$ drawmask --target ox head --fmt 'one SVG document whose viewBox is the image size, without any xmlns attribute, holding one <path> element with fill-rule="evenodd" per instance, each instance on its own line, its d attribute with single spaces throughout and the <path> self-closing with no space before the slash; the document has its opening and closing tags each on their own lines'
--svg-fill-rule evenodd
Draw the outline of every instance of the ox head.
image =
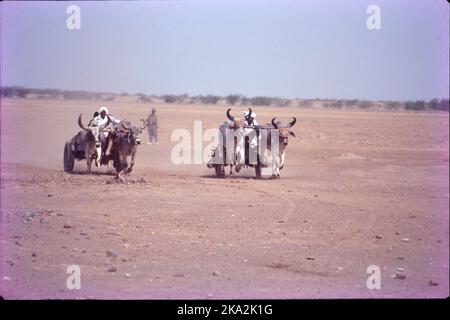
<svg viewBox="0 0 450 320">
<path fill-rule="evenodd" d="M 126 138 L 128 143 L 131 144 L 136 145 L 140 145 L 141 142 L 139 137 L 142 132 L 142 131 L 146 126 L 144 125 L 140 127 L 136 126 L 132 126 L 130 122 L 125 119 L 120 122 L 121 130 L 119 131 L 122 131 L 126 133 Z M 141 121 L 145 122 L 142 118 Z"/>
<path fill-rule="evenodd" d="M 105 129 L 110 123 L 111 122 L 109 116 L 107 123 L 103 124 L 104 125 L 99 126 L 95 123 L 92 123 L 87 127 L 83 124 L 82 119 L 82 114 L 81 112 L 78 118 L 78 125 L 84 130 L 91 134 L 95 140 L 96 144 L 96 148 L 97 146 L 99 147 L 100 142 L 99 133 L 102 131 L 107 131 L 109 130 Z"/>
<path fill-rule="evenodd" d="M 244 148 L 245 144 L 245 133 L 244 128 L 247 124 L 246 119 L 252 116 L 252 109 L 248 107 L 248 113 L 245 118 L 238 117 L 232 116 L 230 112 L 232 108 L 229 108 L 226 113 L 227 118 L 232 121 L 232 125 L 231 129 L 234 129 L 235 160 L 239 165 L 245 161 L 245 152 Z M 239 167 L 236 167 L 237 171 Z"/>
<path fill-rule="evenodd" d="M 295 133 L 291 131 L 291 128 L 295 125 L 296 121 L 296 117 L 293 117 L 293 119 L 289 124 L 285 125 L 281 125 L 281 123 L 274 118 L 272 119 L 271 123 L 276 130 L 278 130 L 279 134 L 279 140 L 282 145 L 286 146 L 288 145 L 288 141 L 289 135 L 296 137 Z"/>
</svg>

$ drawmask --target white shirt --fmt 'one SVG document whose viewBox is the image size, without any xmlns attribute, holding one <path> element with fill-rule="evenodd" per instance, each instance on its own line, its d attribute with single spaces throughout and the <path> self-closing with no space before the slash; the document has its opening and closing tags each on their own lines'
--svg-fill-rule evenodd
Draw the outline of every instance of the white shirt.
<svg viewBox="0 0 450 320">
<path fill-rule="evenodd" d="M 103 119 L 100 114 L 92 120 L 92 124 L 96 124 L 97 126 L 101 126 L 107 123 L 108 121 L 108 116 L 105 116 Z M 109 115 L 109 119 L 114 123 L 118 123 L 121 121 L 116 119 L 113 116 Z"/>
<path fill-rule="evenodd" d="M 249 144 L 251 148 L 255 148 L 257 146 L 257 142 L 256 131 L 253 129 L 249 128 L 245 128 L 244 131 L 244 132 L 250 139 Z M 253 121 L 251 125 L 251 127 L 258 125 L 256 119 L 253 119 Z M 244 124 L 248 126 L 248 122 L 246 120 Z"/>
</svg>

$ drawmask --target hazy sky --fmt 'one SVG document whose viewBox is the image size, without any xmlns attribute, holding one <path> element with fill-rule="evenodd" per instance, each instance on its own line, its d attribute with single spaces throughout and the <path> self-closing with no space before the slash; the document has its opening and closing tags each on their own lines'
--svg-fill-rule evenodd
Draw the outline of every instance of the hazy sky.
<svg viewBox="0 0 450 320">
<path fill-rule="evenodd" d="M 316 1 L 221 1 L 117 2 L 1 2 L 1 85 L 17 85 L 40 88 L 79 89 L 97 91 L 157 94 L 225 94 L 240 93 L 249 96 L 276 96 L 290 98 L 323 98 L 405 100 L 449 98 L 449 4 L 444 0 L 385 1 L 375 0 Z M 72 3 L 81 7 L 81 30 L 69 31 L 66 26 L 66 9 Z M 381 30 L 367 30 L 367 8 L 372 3 L 381 8 Z"/>
</svg>

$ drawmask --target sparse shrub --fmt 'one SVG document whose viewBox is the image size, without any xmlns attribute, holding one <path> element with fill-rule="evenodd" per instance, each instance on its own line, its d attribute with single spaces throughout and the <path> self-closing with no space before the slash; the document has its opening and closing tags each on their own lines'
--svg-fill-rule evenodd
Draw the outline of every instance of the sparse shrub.
<svg viewBox="0 0 450 320">
<path fill-rule="evenodd" d="M 254 97 L 250 99 L 250 104 L 255 105 L 265 106 L 269 106 L 273 103 L 272 102 L 273 99 L 269 97 Z"/>
<path fill-rule="evenodd" d="M 241 97 L 241 104 L 244 105 L 249 105 L 251 103 L 249 98 L 245 97 Z"/>
<path fill-rule="evenodd" d="M 169 103 L 176 103 L 177 101 L 177 96 L 173 95 L 163 95 L 162 97 L 164 101 L 164 102 Z"/>
<path fill-rule="evenodd" d="M 363 110 L 369 109 L 372 105 L 373 104 L 369 101 L 363 100 L 365 101 L 359 101 L 358 106 L 361 109 L 365 109 Z"/>
<path fill-rule="evenodd" d="M 299 105 L 300 106 L 306 108 L 308 108 L 312 106 L 312 101 L 308 99 L 309 100 L 300 100 Z"/>
<path fill-rule="evenodd" d="M 447 99 L 442 99 L 439 101 L 438 99 L 434 99 L 429 102 L 429 107 L 431 110 L 442 111 L 450 111 L 449 104 L 449 100 Z"/>
<path fill-rule="evenodd" d="M 449 99 L 442 99 L 440 102 L 439 106 L 439 110 L 444 111 L 445 111 L 449 112 L 450 110 L 450 103 Z"/>
<path fill-rule="evenodd" d="M 392 110 L 400 110 L 402 108 L 403 104 L 401 102 L 395 101 L 387 101 L 385 104 L 387 109 Z"/>
<path fill-rule="evenodd" d="M 22 98 L 26 98 L 27 94 L 30 93 L 29 89 L 24 88 L 20 87 L 19 86 L 16 90 L 16 93 L 17 97 Z"/>
<path fill-rule="evenodd" d="M 354 106 L 358 105 L 359 101 L 358 99 L 352 99 L 351 100 L 347 100 L 346 99 L 345 104 L 349 106 Z"/>
<path fill-rule="evenodd" d="M 145 95 L 140 95 L 138 99 L 138 103 L 151 103 L 152 101 L 153 100 L 149 97 Z"/>
<path fill-rule="evenodd" d="M 11 87 L 2 87 L 1 90 L 1 96 L 6 97 L 11 97 L 26 98 L 27 94 L 32 93 L 32 91 L 31 89 L 15 86 Z"/>
<path fill-rule="evenodd" d="M 241 96 L 239 95 L 229 95 L 225 98 L 228 104 L 235 105 L 241 98 Z"/>
<path fill-rule="evenodd" d="M 422 100 L 418 100 L 420 101 L 414 101 L 416 102 L 410 101 L 406 102 L 405 106 L 405 110 L 418 111 L 424 110 L 425 108 L 425 102 Z"/>
<path fill-rule="evenodd" d="M 217 104 L 217 102 L 222 98 L 219 96 L 212 95 L 209 95 L 205 96 L 199 96 L 199 99 L 201 103 L 206 104 Z"/>
<path fill-rule="evenodd" d="M 340 100 L 332 100 L 334 101 L 330 101 L 324 104 L 324 107 L 328 108 L 339 109 L 342 107 L 342 101 Z"/>
<path fill-rule="evenodd" d="M 1 96 L 4 97 L 13 97 L 14 95 L 13 89 L 10 87 L 2 87 L 1 90 Z"/>
<path fill-rule="evenodd" d="M 101 93 L 96 93 L 85 91 L 79 91 L 81 90 L 73 91 L 65 90 L 61 92 L 61 93 L 64 99 L 69 100 L 94 100 L 96 97 L 101 99 L 103 98 Z"/>
<path fill-rule="evenodd" d="M 278 98 L 272 98 L 271 101 L 271 105 L 277 106 L 280 107 L 284 107 L 288 105 L 290 100 L 286 99 Z"/>
<path fill-rule="evenodd" d="M 189 99 L 189 95 L 188 94 L 185 94 L 181 95 L 162 95 L 161 98 L 165 101 L 163 102 L 170 103 L 179 103 L 184 101 L 187 99 Z"/>
</svg>

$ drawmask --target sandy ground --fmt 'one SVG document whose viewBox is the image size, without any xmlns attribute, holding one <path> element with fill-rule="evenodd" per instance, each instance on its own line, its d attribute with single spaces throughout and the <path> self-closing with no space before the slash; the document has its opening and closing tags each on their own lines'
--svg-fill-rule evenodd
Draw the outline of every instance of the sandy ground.
<svg viewBox="0 0 450 320">
<path fill-rule="evenodd" d="M 85 162 L 76 162 L 73 175 L 62 172 L 63 143 L 79 131 L 75 120 L 81 111 L 88 117 L 99 106 L 94 103 L 74 102 L 1 100 L 1 227 L 0 294 L 5 298 L 76 298 L 197 298 L 201 299 L 250 298 L 446 297 L 449 293 L 449 113 L 432 114 L 353 112 L 280 108 L 254 108 L 261 124 L 277 115 L 288 121 L 292 115 L 299 119 L 294 129 L 298 137 L 289 141 L 286 166 L 282 171 L 280 180 L 253 180 L 254 172 L 248 168 L 232 179 L 216 179 L 205 165 L 173 165 L 170 155 L 173 145 L 170 136 L 175 128 L 185 128 L 193 132 L 194 121 L 202 121 L 204 129 L 217 127 L 225 118 L 223 107 L 175 105 L 157 105 L 161 131 L 159 145 L 147 145 L 147 135 L 143 133 L 136 166 L 126 184 L 118 184 L 111 175 L 112 168 L 103 167 L 87 176 Z M 150 106 L 141 104 L 108 103 L 111 113 L 117 117 L 136 121 L 147 114 Z M 68 265 L 78 265 L 81 270 L 81 290 L 69 290 L 66 286 Z M 378 265 L 381 272 L 381 289 L 369 290 L 366 285 L 369 265 Z"/>
</svg>

